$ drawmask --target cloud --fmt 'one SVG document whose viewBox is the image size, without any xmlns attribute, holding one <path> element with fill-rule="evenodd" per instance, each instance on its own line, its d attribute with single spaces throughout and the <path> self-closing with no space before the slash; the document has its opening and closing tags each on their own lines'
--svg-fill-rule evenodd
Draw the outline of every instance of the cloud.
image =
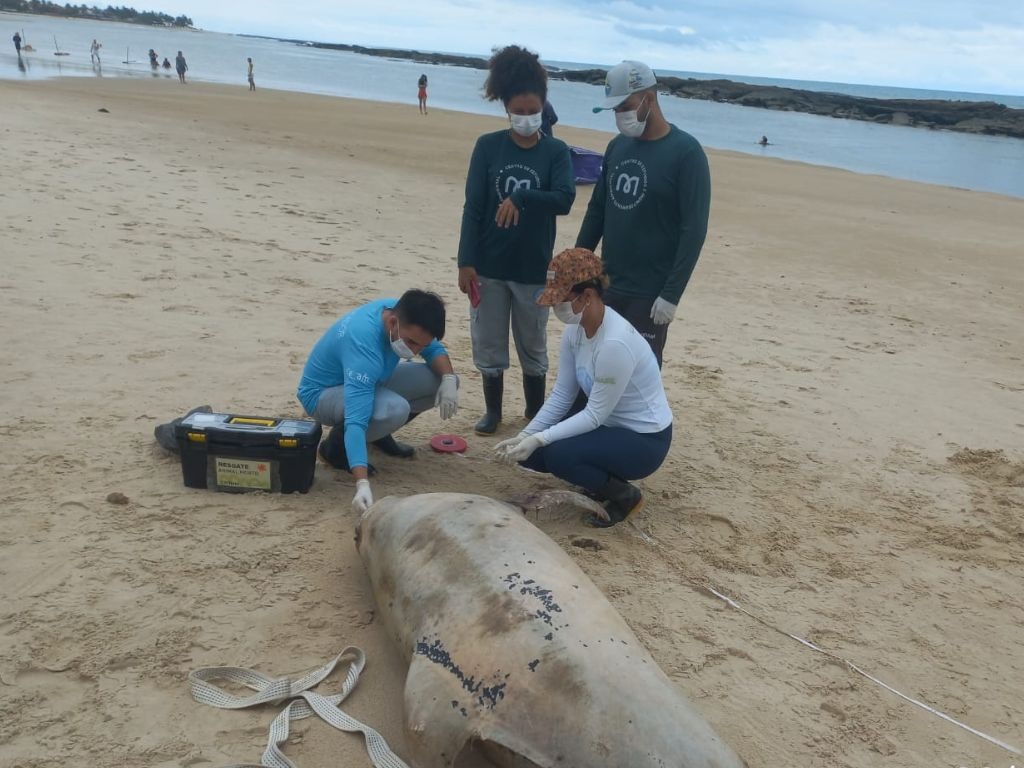
<svg viewBox="0 0 1024 768">
<path fill-rule="evenodd" d="M 1024 3 L 1019 0 L 900 0 L 858 0 L 846 3 L 823 3 L 818 0 L 689 0 L 684 4 L 674 0 L 519 0 L 513 7 L 505 0 L 373 0 L 297 0 L 285 5 L 276 0 L 222 0 L 198 14 L 182 8 L 201 26 L 211 29 L 365 45 L 487 55 L 493 46 L 517 42 L 539 52 L 545 60 L 607 66 L 627 58 L 640 58 L 660 70 L 682 71 L 1011 93 L 1024 90 Z"/>
<path fill-rule="evenodd" d="M 943 90 L 968 90 L 999 93 L 1019 92 L 1024 70 L 1019 51 L 1024 49 L 1024 29 L 983 26 L 973 29 L 946 31 L 918 25 L 889 28 L 882 34 L 846 26 L 821 25 L 798 37 L 778 37 L 726 45 L 705 46 L 694 55 L 692 69 L 733 74 L 750 74 L 772 77 L 928 88 Z"/>
<path fill-rule="evenodd" d="M 674 27 L 639 25 L 617 24 L 614 29 L 626 36 L 671 45 L 691 45 L 699 42 L 693 29 L 688 27 Z"/>
</svg>

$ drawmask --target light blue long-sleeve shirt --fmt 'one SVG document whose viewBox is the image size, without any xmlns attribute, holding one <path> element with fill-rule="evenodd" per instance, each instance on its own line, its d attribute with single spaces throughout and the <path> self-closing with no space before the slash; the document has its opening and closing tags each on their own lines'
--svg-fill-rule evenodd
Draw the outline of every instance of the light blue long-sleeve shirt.
<svg viewBox="0 0 1024 768">
<path fill-rule="evenodd" d="M 400 359 L 392 349 L 388 333 L 382 322 L 382 310 L 394 308 L 398 299 L 388 298 L 370 302 L 349 312 L 334 323 L 315 344 L 306 363 L 297 391 L 298 398 L 308 415 L 314 413 L 323 390 L 338 386 L 344 386 L 345 445 L 350 467 L 367 466 L 366 430 L 371 417 L 377 388 L 391 377 Z M 437 356 L 448 355 L 445 347 L 436 338 L 419 353 L 429 365 Z"/>
</svg>

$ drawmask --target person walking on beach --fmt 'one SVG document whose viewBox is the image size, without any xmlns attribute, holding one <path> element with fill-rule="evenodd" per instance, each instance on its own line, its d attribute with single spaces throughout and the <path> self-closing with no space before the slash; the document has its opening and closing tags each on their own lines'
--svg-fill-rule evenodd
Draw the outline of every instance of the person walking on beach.
<svg viewBox="0 0 1024 768">
<path fill-rule="evenodd" d="M 418 84 L 418 95 L 419 109 L 420 113 L 426 115 L 427 111 L 426 103 L 427 99 L 427 89 L 428 79 L 425 73 L 419 77 Z"/>
<path fill-rule="evenodd" d="M 160 63 L 158 55 L 155 50 L 151 48 L 148 53 L 151 68 L 156 69 L 158 68 Z"/>
<path fill-rule="evenodd" d="M 514 44 L 494 52 L 484 90 L 487 100 L 503 102 L 511 127 L 483 135 L 476 141 L 467 175 L 457 264 L 459 289 L 471 297 L 470 324 L 474 363 L 482 376 L 486 412 L 475 426 L 477 434 L 494 434 L 502 418 L 503 376 L 509 365 L 509 324 L 523 373 L 526 416 L 533 419 L 544 402 L 548 364 L 546 328 L 549 310 L 533 301 L 543 287 L 555 244 L 556 216 L 568 214 L 576 196 L 569 149 L 563 141 L 541 135 L 542 108 L 547 94 L 547 73 L 536 54 Z"/>
<path fill-rule="evenodd" d="M 179 81 L 184 84 L 186 81 L 185 74 L 188 68 L 187 64 L 182 52 L 179 49 L 175 61 L 175 65 L 177 73 L 179 77 Z"/>
<path fill-rule="evenodd" d="M 171 69 L 171 63 L 167 57 L 165 57 L 162 63 L 162 67 L 167 70 Z"/>
<path fill-rule="evenodd" d="M 94 38 L 90 46 L 90 52 L 91 60 L 94 65 L 100 64 L 100 56 L 99 52 L 102 45 Z"/>
<path fill-rule="evenodd" d="M 374 502 L 368 478 L 376 471 L 367 459 L 367 441 L 389 456 L 412 458 L 415 449 L 397 442 L 391 434 L 427 409 L 437 407 L 442 420 L 450 419 L 458 410 L 458 381 L 445 348 L 440 342 L 445 333 L 446 306 L 437 294 L 410 288 L 396 302 L 394 298 L 373 300 L 343 315 L 316 342 L 305 365 L 296 395 L 308 415 L 332 429 L 317 449 L 321 459 L 333 467 L 350 471 L 356 480 L 356 491 L 352 504 L 355 512 L 362 513 Z M 409 362 L 418 353 L 425 362 Z"/>
<path fill-rule="evenodd" d="M 15 47 L 17 56 L 20 58 L 21 53 L 21 49 L 22 39 L 19 33 L 15 32 L 12 39 Z"/>
<path fill-rule="evenodd" d="M 660 367 L 669 326 L 699 257 L 706 236 L 711 191 L 708 161 L 699 141 L 666 120 L 658 103 L 657 79 L 648 65 L 635 61 L 624 61 L 607 72 L 604 101 L 592 111 L 613 110 L 620 135 L 613 138 L 606 149 L 604 161 L 575 244 L 593 251 L 603 239 L 602 258 L 611 283 L 605 302 L 630 322 L 650 344 Z"/>
<path fill-rule="evenodd" d="M 249 91 L 255 91 L 256 87 L 254 81 L 254 65 L 251 57 L 247 58 L 248 66 L 248 75 Z"/>
</svg>

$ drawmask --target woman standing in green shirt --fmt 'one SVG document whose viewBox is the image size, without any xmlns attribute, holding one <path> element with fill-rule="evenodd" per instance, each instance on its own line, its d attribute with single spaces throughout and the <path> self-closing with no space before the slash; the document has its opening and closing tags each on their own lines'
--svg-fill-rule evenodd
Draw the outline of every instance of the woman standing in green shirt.
<svg viewBox="0 0 1024 768">
<path fill-rule="evenodd" d="M 502 102 L 508 115 L 510 128 L 481 136 L 476 143 L 468 170 L 458 258 L 460 290 L 473 298 L 470 314 L 474 364 L 482 374 L 486 412 L 474 428 L 478 434 L 494 434 L 502 418 L 503 376 L 509 365 L 509 330 L 510 326 L 523 374 L 526 417 L 531 419 L 543 405 L 548 364 L 546 336 L 548 309 L 534 302 L 545 283 L 555 241 L 555 216 L 567 214 L 576 196 L 569 150 L 563 141 L 541 134 L 542 111 L 547 95 L 547 75 L 536 54 L 514 45 L 496 51 L 491 58 L 483 95 L 489 100 Z"/>
</svg>

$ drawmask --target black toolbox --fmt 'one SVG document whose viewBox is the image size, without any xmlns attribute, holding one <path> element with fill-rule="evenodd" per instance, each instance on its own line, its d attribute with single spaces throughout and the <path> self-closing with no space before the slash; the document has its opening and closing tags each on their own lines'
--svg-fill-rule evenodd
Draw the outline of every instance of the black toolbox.
<svg viewBox="0 0 1024 768">
<path fill-rule="evenodd" d="M 287 493 L 308 491 L 314 479 L 317 449 L 322 433 L 321 425 L 314 421 L 301 419 L 277 419 L 217 413 L 192 413 L 175 426 L 175 437 L 179 445 L 184 484 L 189 487 L 232 492 L 262 491 Z"/>
</svg>

